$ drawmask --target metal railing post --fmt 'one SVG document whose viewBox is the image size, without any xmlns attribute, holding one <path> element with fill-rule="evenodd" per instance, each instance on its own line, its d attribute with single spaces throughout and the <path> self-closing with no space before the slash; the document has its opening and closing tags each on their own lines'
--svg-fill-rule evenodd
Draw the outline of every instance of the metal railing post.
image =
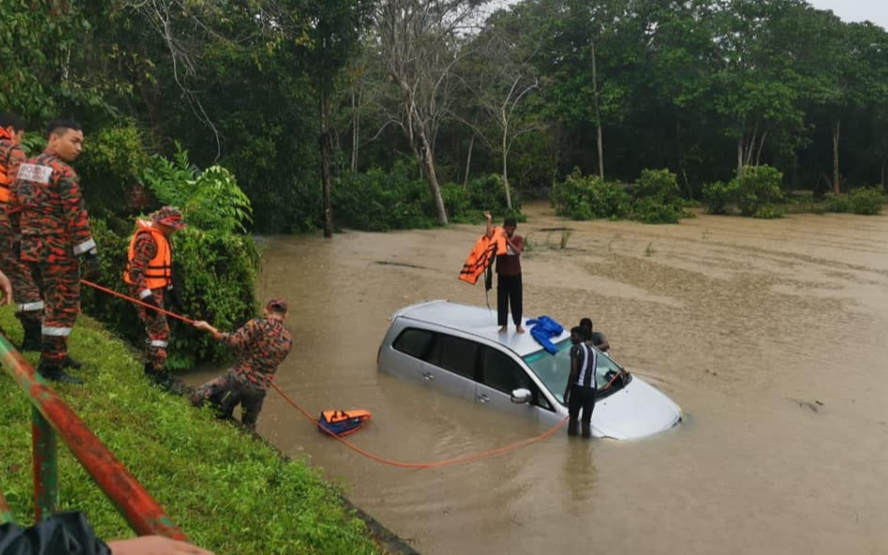
<svg viewBox="0 0 888 555">
<path fill-rule="evenodd" d="M 53 513 L 57 512 L 59 503 L 57 442 L 56 434 L 48 422 L 38 410 L 34 407 L 32 417 L 32 432 L 33 458 L 35 515 L 38 522 L 48 519 Z"/>
</svg>

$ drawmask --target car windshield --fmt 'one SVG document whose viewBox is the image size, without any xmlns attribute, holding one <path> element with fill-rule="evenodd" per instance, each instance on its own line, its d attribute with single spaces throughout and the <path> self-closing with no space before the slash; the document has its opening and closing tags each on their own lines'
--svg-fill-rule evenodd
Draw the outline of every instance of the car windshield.
<svg viewBox="0 0 888 555">
<path fill-rule="evenodd" d="M 529 367 L 540 379 L 558 401 L 564 404 L 563 395 L 570 371 L 570 348 L 572 344 L 568 338 L 556 344 L 557 353 L 553 355 L 543 349 L 539 351 L 526 356 L 523 359 Z M 622 368 L 606 355 L 598 351 L 596 378 L 596 382 L 599 389 L 605 389 L 609 384 L 614 376 L 621 372 Z M 614 387 L 622 385 L 620 380 L 615 380 Z"/>
</svg>

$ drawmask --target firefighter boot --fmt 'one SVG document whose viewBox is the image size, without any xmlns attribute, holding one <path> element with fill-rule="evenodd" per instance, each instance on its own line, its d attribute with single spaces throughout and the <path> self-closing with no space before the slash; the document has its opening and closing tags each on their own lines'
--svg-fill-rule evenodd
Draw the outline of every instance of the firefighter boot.
<svg viewBox="0 0 888 555">
<path fill-rule="evenodd" d="M 24 331 L 24 336 L 21 348 L 22 351 L 40 352 L 42 348 L 42 326 L 40 322 L 27 322 L 23 321 L 22 324 Z"/>
<path fill-rule="evenodd" d="M 54 381 L 76 385 L 82 385 L 84 382 L 80 379 L 67 374 L 62 368 L 48 365 L 42 362 L 38 367 L 37 372 L 46 380 Z"/>
<path fill-rule="evenodd" d="M 582 436 L 585 440 L 591 438 L 591 424 L 587 422 L 583 422 L 582 425 Z"/>
</svg>

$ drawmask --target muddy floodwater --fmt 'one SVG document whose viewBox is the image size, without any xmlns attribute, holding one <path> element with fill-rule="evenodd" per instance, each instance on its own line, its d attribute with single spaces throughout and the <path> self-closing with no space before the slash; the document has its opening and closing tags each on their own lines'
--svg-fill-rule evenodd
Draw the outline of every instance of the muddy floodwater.
<svg viewBox="0 0 888 555">
<path fill-rule="evenodd" d="M 545 441 L 511 454 L 446 468 L 416 470 L 386 467 L 361 457 L 326 437 L 271 392 L 258 430 L 290 456 L 307 456 L 328 478 L 342 484 L 352 500 L 426 555 L 538 554 L 553 552 L 683 554 L 885 553 L 888 549 L 888 230 L 888 217 L 802 215 L 771 221 L 700 215 L 675 226 L 649 226 L 625 222 L 569 222 L 555 218 L 550 207 L 531 206 L 529 222 L 518 226 L 532 246 L 523 257 L 526 316 L 548 315 L 568 326 L 588 315 L 609 338 L 615 359 L 669 395 L 685 410 L 686 422 L 669 432 L 637 442 L 568 441 L 563 431 Z M 273 238 L 266 244 L 259 296 L 281 295 L 290 301 L 295 349 L 279 372 L 278 384 L 309 410 L 364 408 L 373 412 L 372 424 L 351 437 L 358 446 L 387 458 L 407 462 L 433 461 L 493 448 L 540 434 L 546 428 L 376 373 L 376 353 L 393 310 L 421 300 L 442 299 L 485 305 L 483 282 L 473 287 L 456 279 L 462 264 L 483 226 L 458 226 L 447 229 L 380 234 L 349 232 L 326 241 L 317 237 Z M 571 229 L 562 248 L 562 226 Z"/>
</svg>

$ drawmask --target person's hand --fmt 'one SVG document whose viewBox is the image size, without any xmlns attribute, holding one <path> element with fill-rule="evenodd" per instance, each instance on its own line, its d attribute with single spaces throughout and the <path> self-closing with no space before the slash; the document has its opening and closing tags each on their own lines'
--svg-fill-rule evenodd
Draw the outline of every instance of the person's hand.
<svg viewBox="0 0 888 555">
<path fill-rule="evenodd" d="M 4 273 L 0 272 L 0 291 L 2 291 L 2 299 L 0 299 L 0 305 L 6 305 L 11 304 L 12 300 L 12 288 L 11 283 L 9 279 Z"/>
<path fill-rule="evenodd" d="M 199 330 L 203 331 L 212 332 L 213 328 L 208 322 L 204 321 L 197 321 L 192 325 Z"/>
<path fill-rule="evenodd" d="M 489 221 L 493 220 L 492 219 L 492 216 L 489 211 L 485 211 L 483 214 L 485 218 Z"/>
<path fill-rule="evenodd" d="M 174 540 L 160 536 L 144 536 L 133 539 L 111 541 L 107 543 L 112 555 L 182 555 L 186 554 L 203 555 L 213 555 L 211 552 L 185 542 Z"/>
<path fill-rule="evenodd" d="M 83 277 L 90 281 L 96 281 L 101 275 L 100 258 L 97 249 L 94 248 L 84 254 L 84 266 Z"/>
</svg>

